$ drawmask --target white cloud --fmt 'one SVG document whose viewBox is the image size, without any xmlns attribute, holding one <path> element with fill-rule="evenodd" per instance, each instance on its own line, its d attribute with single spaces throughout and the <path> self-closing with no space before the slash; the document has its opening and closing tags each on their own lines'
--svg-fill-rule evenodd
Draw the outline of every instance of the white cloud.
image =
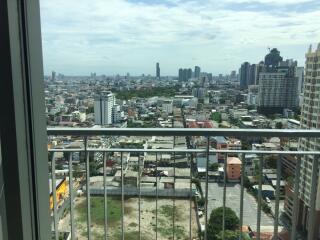
<svg viewBox="0 0 320 240">
<path fill-rule="evenodd" d="M 85 74 L 91 71 L 109 74 L 131 72 L 132 74 L 153 73 L 155 62 L 160 61 L 162 72 L 166 74 L 176 74 L 178 67 L 201 65 L 204 70 L 216 73 L 228 71 L 238 67 L 242 61 L 258 61 L 263 58 L 268 46 L 288 49 L 284 57 L 297 58 L 302 62 L 304 50 L 310 42 L 315 42 L 320 39 L 320 33 L 316 20 L 320 15 L 320 9 L 307 13 L 286 13 L 282 16 L 263 11 L 256 12 L 250 11 L 235 11 L 225 8 L 215 0 L 184 1 L 178 0 L 170 0 L 175 6 L 167 4 L 141 4 L 120 0 L 94 0 L 90 1 L 82 0 L 41 0 L 42 27 L 45 69 L 47 73 L 52 70 L 69 74 Z M 292 4 L 289 0 L 280 1 L 270 0 L 225 0 L 231 3 L 255 2 L 277 4 Z M 294 3 L 305 2 L 308 0 L 296 0 Z"/>
</svg>

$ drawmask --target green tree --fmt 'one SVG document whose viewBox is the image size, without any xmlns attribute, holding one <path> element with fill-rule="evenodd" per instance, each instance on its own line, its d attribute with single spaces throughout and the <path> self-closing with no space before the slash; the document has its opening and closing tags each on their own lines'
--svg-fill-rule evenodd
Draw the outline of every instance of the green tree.
<svg viewBox="0 0 320 240">
<path fill-rule="evenodd" d="M 223 207 L 222 207 L 214 209 L 211 213 L 208 225 L 208 239 L 216 240 L 220 239 L 218 237 L 220 232 L 222 231 L 223 213 Z M 227 230 L 234 231 L 238 229 L 239 225 L 239 219 L 236 214 L 231 208 L 225 207 L 225 230 Z"/>
<path fill-rule="evenodd" d="M 275 126 L 276 129 L 282 129 L 283 127 L 283 126 L 282 122 L 277 122 Z"/>
<path fill-rule="evenodd" d="M 224 237 L 223 239 L 223 231 L 220 232 L 217 237 L 218 240 L 238 240 L 239 238 L 240 233 L 239 231 L 225 230 Z"/>
<path fill-rule="evenodd" d="M 217 163 L 212 163 L 209 167 L 210 170 L 213 171 L 217 171 L 219 167 L 219 164 Z"/>
<path fill-rule="evenodd" d="M 281 161 L 280 160 L 278 155 L 270 155 L 266 157 L 265 160 L 265 165 L 269 168 L 271 168 L 276 169 L 277 167 L 277 161 Z"/>
<path fill-rule="evenodd" d="M 204 207 L 205 205 L 205 198 L 202 197 L 198 199 L 197 202 L 199 207 Z"/>
<path fill-rule="evenodd" d="M 212 113 L 212 120 L 217 121 L 215 122 L 221 123 L 222 122 L 222 118 L 220 113 L 219 112 L 216 112 Z"/>
<path fill-rule="evenodd" d="M 246 176 L 244 176 L 244 187 L 250 189 L 252 188 L 252 185 L 248 177 Z"/>
<path fill-rule="evenodd" d="M 94 113 L 94 107 L 93 106 L 89 106 L 86 110 L 86 114 Z"/>
<path fill-rule="evenodd" d="M 251 145 L 248 141 L 244 140 L 242 142 L 242 150 L 251 150 L 252 146 Z"/>
<path fill-rule="evenodd" d="M 99 170 L 99 166 L 100 167 L 98 162 L 96 161 L 92 161 L 94 162 L 90 162 L 89 165 L 90 172 L 90 176 L 95 176 L 99 175 L 98 168 Z"/>
</svg>

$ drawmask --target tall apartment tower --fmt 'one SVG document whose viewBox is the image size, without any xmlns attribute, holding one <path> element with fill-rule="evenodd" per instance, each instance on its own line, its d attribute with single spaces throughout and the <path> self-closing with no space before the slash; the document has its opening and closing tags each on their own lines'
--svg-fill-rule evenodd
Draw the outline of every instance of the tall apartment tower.
<svg viewBox="0 0 320 240">
<path fill-rule="evenodd" d="M 54 71 L 52 71 L 51 78 L 52 81 L 55 81 L 56 79 L 56 72 Z"/>
<path fill-rule="evenodd" d="M 113 123 L 113 108 L 115 104 L 115 97 L 113 93 L 109 91 L 105 91 L 98 94 L 95 97 L 94 107 L 95 123 L 97 125 L 108 125 Z"/>
<path fill-rule="evenodd" d="M 248 85 L 256 85 L 258 81 L 258 73 L 259 75 L 258 69 L 258 65 L 256 64 L 252 64 L 249 69 L 249 78 Z"/>
<path fill-rule="evenodd" d="M 283 113 L 283 110 L 287 108 L 294 110 L 298 108 L 299 103 L 298 92 L 298 79 L 295 72 L 297 67 L 293 65 L 289 65 L 287 66 L 280 66 L 276 68 L 272 71 L 263 72 L 259 74 L 259 78 L 258 111 L 269 114 L 276 113 Z"/>
<path fill-rule="evenodd" d="M 156 63 L 156 78 L 159 79 L 160 79 L 160 67 L 159 63 Z"/>
<path fill-rule="evenodd" d="M 300 204 L 298 218 L 298 226 L 303 230 L 308 232 L 308 240 L 320 239 L 320 192 L 318 159 L 311 155 L 301 157 L 301 168 L 299 186 Z M 301 115 L 301 129 L 320 129 L 320 97 L 319 99 L 320 90 L 319 86 L 320 82 L 320 43 L 315 51 L 312 51 L 312 45 L 306 55 L 305 74 L 303 88 L 303 101 Z M 310 139 L 301 138 L 299 146 L 301 151 L 320 151 L 320 139 Z M 311 229 L 308 229 L 308 223 L 313 223 Z M 311 210 L 315 207 L 315 211 Z"/>
<path fill-rule="evenodd" d="M 179 72 L 179 81 L 181 81 L 185 82 L 189 80 L 191 77 L 192 79 L 192 70 L 191 68 L 187 69 L 181 69 L 180 67 Z"/>
<path fill-rule="evenodd" d="M 248 87 L 250 75 L 250 63 L 248 62 L 244 62 L 241 66 L 239 73 L 240 79 L 240 88 L 243 89 L 247 89 Z"/>
<path fill-rule="evenodd" d="M 194 75 L 195 78 L 199 78 L 200 76 L 200 74 L 201 70 L 199 66 L 195 66 L 195 70 Z"/>
<path fill-rule="evenodd" d="M 259 74 L 264 71 L 265 71 L 266 68 L 263 62 L 258 63 L 260 64 L 251 64 L 249 68 L 249 72 L 248 85 L 259 85 Z"/>
</svg>

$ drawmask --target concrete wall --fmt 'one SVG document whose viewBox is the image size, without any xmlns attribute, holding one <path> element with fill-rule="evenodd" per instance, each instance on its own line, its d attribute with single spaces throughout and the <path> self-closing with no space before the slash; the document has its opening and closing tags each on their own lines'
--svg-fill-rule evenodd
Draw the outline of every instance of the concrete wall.
<svg viewBox="0 0 320 240">
<path fill-rule="evenodd" d="M 172 197 L 183 198 L 190 197 L 190 194 L 192 194 L 192 192 L 190 192 L 190 189 L 176 189 L 174 192 L 174 189 L 158 189 L 158 197 Z M 155 189 L 153 188 L 149 188 L 151 189 L 141 189 L 141 196 L 144 197 L 156 197 L 157 194 Z M 139 189 L 137 188 L 131 188 L 133 187 L 127 188 L 125 186 L 124 191 L 124 195 L 127 196 L 139 196 Z M 112 196 L 120 196 L 122 193 L 121 188 L 115 188 L 113 189 L 107 189 L 107 195 Z M 90 188 L 90 194 L 93 195 L 104 195 L 104 189 L 102 188 Z"/>
</svg>

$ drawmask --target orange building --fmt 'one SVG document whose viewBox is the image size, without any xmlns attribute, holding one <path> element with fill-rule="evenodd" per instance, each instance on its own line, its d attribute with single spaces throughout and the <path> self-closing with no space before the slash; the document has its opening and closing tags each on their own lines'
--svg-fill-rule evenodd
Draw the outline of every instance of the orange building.
<svg viewBox="0 0 320 240">
<path fill-rule="evenodd" d="M 66 195 L 67 187 L 66 178 L 62 179 L 57 179 L 56 182 L 56 194 L 57 206 L 62 199 L 63 201 L 64 196 Z M 50 178 L 49 182 L 50 194 L 50 209 L 53 209 L 53 197 L 52 186 L 52 182 Z"/>
<path fill-rule="evenodd" d="M 227 160 L 227 179 L 230 181 L 239 181 L 241 176 L 241 173 L 242 163 L 240 159 L 236 157 L 228 157 Z"/>
</svg>

